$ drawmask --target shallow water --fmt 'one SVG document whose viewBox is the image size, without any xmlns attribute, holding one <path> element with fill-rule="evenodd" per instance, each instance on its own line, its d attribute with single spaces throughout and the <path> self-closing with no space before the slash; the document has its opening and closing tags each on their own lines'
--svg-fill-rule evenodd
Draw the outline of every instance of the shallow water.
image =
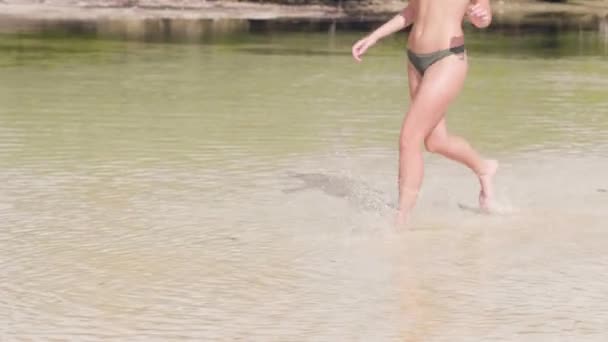
<svg viewBox="0 0 608 342">
<path fill-rule="evenodd" d="M 319 34 L 280 34 L 243 36 L 202 45 L 157 44 L 73 39 L 0 38 L 0 181 L 5 185 L 0 188 L 0 341 L 60 340 L 335 341 L 605 341 L 608 318 L 608 259 L 606 255 L 608 187 L 608 77 L 607 41 L 593 33 L 534 36 L 473 35 L 468 42 L 471 68 L 466 87 L 448 114 L 449 129 L 468 138 L 481 151 L 502 161 L 497 184 L 502 213 L 490 216 L 474 213 L 477 183 L 466 169 L 436 156 L 427 155 L 426 179 L 410 231 L 394 231 L 390 207 L 396 198 L 396 144 L 400 123 L 408 102 L 402 36 L 382 43 L 360 64 L 351 63 L 347 49 L 357 35 L 342 33 L 332 37 Z"/>
</svg>

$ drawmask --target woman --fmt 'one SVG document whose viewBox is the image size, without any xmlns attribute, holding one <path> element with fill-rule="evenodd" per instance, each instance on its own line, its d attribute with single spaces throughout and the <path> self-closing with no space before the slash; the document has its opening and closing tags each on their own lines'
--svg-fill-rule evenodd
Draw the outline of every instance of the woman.
<svg viewBox="0 0 608 342">
<path fill-rule="evenodd" d="M 489 210 L 493 199 L 493 190 L 492 181 L 499 164 L 494 160 L 483 159 L 463 138 L 448 133 L 445 120 L 445 113 L 449 104 L 454 100 L 462 88 L 467 72 L 468 66 L 462 26 L 463 17 L 467 16 L 470 22 L 478 28 L 485 28 L 491 23 L 491 12 L 489 0 L 477 0 L 474 4 L 468 0 L 410 0 L 407 7 L 400 13 L 367 36 L 355 43 L 352 49 L 353 57 L 360 62 L 363 54 L 380 39 L 413 24 L 408 40 L 408 75 L 411 103 L 402 125 L 400 136 L 399 173 L 399 204 L 397 218 L 397 224 L 405 224 L 415 203 L 423 179 L 423 158 L 421 150 L 423 143 L 428 151 L 437 153 L 466 165 L 478 176 L 481 186 L 479 198 L 481 210 Z"/>
</svg>

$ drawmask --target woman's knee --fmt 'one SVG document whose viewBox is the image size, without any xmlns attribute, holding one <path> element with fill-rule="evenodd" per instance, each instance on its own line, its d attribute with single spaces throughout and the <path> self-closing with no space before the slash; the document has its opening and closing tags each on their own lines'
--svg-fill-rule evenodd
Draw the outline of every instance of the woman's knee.
<svg viewBox="0 0 608 342">
<path fill-rule="evenodd" d="M 428 152 L 435 153 L 440 153 L 445 143 L 444 138 L 434 134 L 430 134 L 432 135 L 427 136 L 424 141 L 425 147 Z"/>
</svg>

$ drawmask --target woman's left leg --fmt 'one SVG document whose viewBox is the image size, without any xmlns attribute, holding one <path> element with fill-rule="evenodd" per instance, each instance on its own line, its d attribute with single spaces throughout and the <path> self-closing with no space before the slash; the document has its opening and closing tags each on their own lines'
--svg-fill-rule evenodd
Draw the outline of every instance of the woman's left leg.
<svg viewBox="0 0 608 342">
<path fill-rule="evenodd" d="M 478 176 L 481 187 L 479 198 L 480 208 L 487 211 L 491 211 L 494 194 L 493 185 L 493 178 L 498 168 L 498 162 L 494 160 L 482 158 L 480 154 L 463 138 L 449 133 L 445 121 L 443 117 L 438 124 L 425 139 L 425 143 L 426 149 L 430 152 L 437 153 L 467 166 Z"/>
</svg>

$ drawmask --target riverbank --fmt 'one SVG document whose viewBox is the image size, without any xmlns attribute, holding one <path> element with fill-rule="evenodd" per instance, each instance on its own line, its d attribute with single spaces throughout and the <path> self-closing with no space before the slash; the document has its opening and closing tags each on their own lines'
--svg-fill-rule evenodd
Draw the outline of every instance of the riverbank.
<svg viewBox="0 0 608 342">
<path fill-rule="evenodd" d="M 316 5 L 290 5 L 229 1 L 186 0 L 182 1 L 154 0 L 133 1 L 129 0 L 95 1 L 48 0 L 41 4 L 27 0 L 5 0 L 0 6 L 0 33 L 41 33 L 59 31 L 82 33 L 117 35 L 135 38 L 143 38 L 161 35 L 166 38 L 186 36 L 195 39 L 217 33 L 247 30 L 280 29 L 335 29 L 337 25 L 345 29 L 367 29 L 386 19 L 404 7 L 405 1 L 392 1 L 344 2 L 342 6 Z M 608 31 L 608 1 L 585 0 L 564 4 L 529 1 L 493 1 L 494 21 L 491 29 L 544 27 Z"/>
</svg>

